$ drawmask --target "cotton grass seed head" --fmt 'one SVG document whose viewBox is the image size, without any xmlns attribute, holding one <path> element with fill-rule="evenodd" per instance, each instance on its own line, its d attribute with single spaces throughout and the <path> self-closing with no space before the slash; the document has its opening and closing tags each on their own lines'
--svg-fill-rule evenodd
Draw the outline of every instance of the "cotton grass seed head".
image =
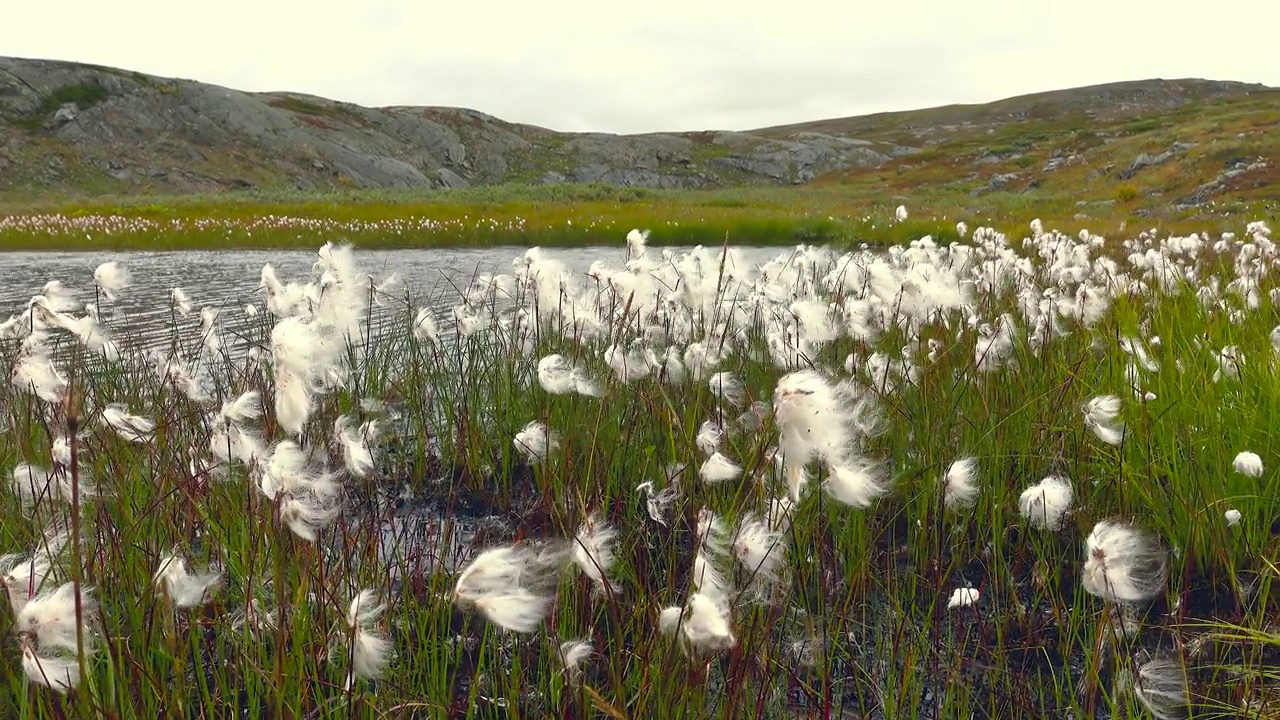
<svg viewBox="0 0 1280 720">
<path fill-rule="evenodd" d="M 978 466 L 975 458 L 967 457 L 956 461 L 951 465 L 943 477 L 944 493 L 944 505 L 950 510 L 960 510 L 973 507 L 977 501 L 979 490 L 977 483 L 977 474 Z"/>
<path fill-rule="evenodd" d="M 1190 711 L 1191 697 L 1186 670 L 1181 660 L 1174 657 L 1160 656 L 1139 664 L 1134 675 L 1133 690 L 1140 703 L 1158 720 L 1176 720 L 1187 717 Z"/>
<path fill-rule="evenodd" d="M 1073 489 L 1069 479 L 1058 476 L 1050 476 L 1023 491 L 1019 499 L 1019 506 L 1022 516 L 1034 527 L 1055 531 L 1059 530 L 1071 509 L 1073 500 Z"/>
<path fill-rule="evenodd" d="M 1082 583 L 1087 592 L 1104 599 L 1121 602 L 1139 602 L 1152 599 L 1164 589 L 1167 576 L 1167 554 L 1157 538 L 1129 523 L 1115 520 L 1103 520 L 1096 524 L 1085 543 L 1086 559 L 1082 573 Z"/>
<path fill-rule="evenodd" d="M 976 604 L 980 597 L 980 592 L 975 588 L 967 587 L 957 588 L 951 595 L 948 601 L 947 609 L 952 609 L 971 606 Z"/>
<path fill-rule="evenodd" d="M 1255 478 L 1259 477 L 1263 474 L 1264 470 L 1262 459 L 1258 454 L 1248 451 L 1242 451 L 1234 458 L 1233 467 L 1236 472 L 1251 478 Z"/>
</svg>

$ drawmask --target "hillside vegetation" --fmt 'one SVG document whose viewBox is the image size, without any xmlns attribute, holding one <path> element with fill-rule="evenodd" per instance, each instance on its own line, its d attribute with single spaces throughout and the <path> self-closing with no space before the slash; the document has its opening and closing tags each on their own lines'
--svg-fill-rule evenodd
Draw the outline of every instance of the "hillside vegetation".
<svg viewBox="0 0 1280 720">
<path fill-rule="evenodd" d="M 1112 233 L 1133 224 L 1170 230 L 1214 230 L 1232 215 L 1274 219 L 1280 194 L 1280 88 L 1204 80 L 1150 80 L 1054 91 L 993 102 L 835 119 L 743 132 L 706 131 L 636 135 L 577 134 L 512 123 L 472 110 L 436 107 L 371 108 L 295 93 L 247 93 L 208 84 L 72 63 L 0 58 L 0 213 L 66 212 L 151 217 L 221 216 L 247 221 L 271 214 L 356 221 L 370 218 L 443 221 L 455 242 L 576 244 L 586 228 L 612 233 L 635 226 L 653 227 L 655 242 L 867 240 L 893 241 L 885 222 L 899 203 L 907 204 L 924 232 L 949 227 L 957 220 L 998 225 L 1037 216 L 1056 226 Z M 37 247 L 48 242 L 4 236 L 4 247 Z M 380 238 L 383 244 L 438 242 L 444 238 Z M 154 245 L 153 239 L 106 242 L 118 246 Z M 294 240 L 307 246 L 318 239 L 308 234 Z"/>
</svg>

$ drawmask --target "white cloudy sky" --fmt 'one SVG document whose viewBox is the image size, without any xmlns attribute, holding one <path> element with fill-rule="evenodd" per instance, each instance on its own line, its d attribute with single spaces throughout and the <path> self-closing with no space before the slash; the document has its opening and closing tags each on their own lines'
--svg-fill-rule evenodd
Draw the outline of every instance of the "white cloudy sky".
<svg viewBox="0 0 1280 720">
<path fill-rule="evenodd" d="M 667 0 L 610 3 L 605 0 L 459 0 L 226 0 L 201 4 L 160 0 L 8 2 L 0 26 L 0 55 L 77 60 L 255 90 L 295 90 L 368 105 L 422 104 L 472 107 L 511 120 L 561 129 L 619 132 L 749 128 L 823 118 L 962 102 L 983 102 L 1028 92 L 1131 79 L 1198 77 L 1280 85 L 1280 55 L 1264 33 L 1280 24 L 1280 2 L 1221 0 L 1198 5 L 1142 0 L 902 0 L 894 2 Z"/>
</svg>

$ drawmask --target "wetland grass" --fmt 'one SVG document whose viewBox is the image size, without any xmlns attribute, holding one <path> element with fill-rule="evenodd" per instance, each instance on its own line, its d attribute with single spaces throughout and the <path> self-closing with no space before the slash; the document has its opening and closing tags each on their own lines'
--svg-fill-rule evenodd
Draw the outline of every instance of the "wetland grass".
<svg viewBox="0 0 1280 720">
<path fill-rule="evenodd" d="M 533 248 L 506 274 L 475 277 L 446 318 L 421 310 L 412 289 L 366 275 L 350 247 L 325 244 L 310 277 L 280 280 L 268 271 L 253 315 L 208 314 L 198 333 L 176 327 L 180 296 L 169 341 L 140 348 L 105 294 L 130 292 L 121 267 L 50 289 L 4 324 L 0 350 L 12 379 L 0 391 L 0 465 L 12 479 L 0 493 L 5 606 L 0 715 L 15 717 L 432 717 L 1277 717 L 1277 574 L 1280 461 L 1276 249 L 1262 223 L 1230 236 L 1068 236 L 1036 226 L 1024 239 L 981 227 L 952 245 L 923 239 L 871 253 L 799 246 L 756 268 L 736 261 L 730 246 L 671 254 L 634 235 L 615 263 L 575 276 Z M 394 318 L 372 333 L 374 311 Z"/>
</svg>

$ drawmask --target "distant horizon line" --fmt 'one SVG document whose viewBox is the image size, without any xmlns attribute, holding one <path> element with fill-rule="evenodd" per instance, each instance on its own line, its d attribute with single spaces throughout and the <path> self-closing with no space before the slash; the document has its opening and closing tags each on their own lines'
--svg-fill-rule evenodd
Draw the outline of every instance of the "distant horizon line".
<svg viewBox="0 0 1280 720">
<path fill-rule="evenodd" d="M 719 128 L 705 128 L 678 130 L 659 130 L 636 132 L 617 132 L 601 130 L 567 131 L 530 122 L 510 120 L 478 108 L 459 105 L 429 104 L 402 104 L 368 105 L 309 92 L 285 89 L 271 90 L 249 90 L 193 78 L 158 74 L 98 63 L 52 58 L 0 55 L 0 61 L 9 60 L 75 65 L 115 73 L 135 74 L 157 79 L 199 83 L 252 95 L 288 95 L 320 99 L 331 103 L 383 110 L 390 108 L 410 108 L 460 110 L 477 113 L 505 123 L 541 129 L 562 134 L 630 136 L 659 135 L 677 135 L 712 132 L 730 133 L 734 132 L 747 133 L 776 130 L 798 125 L 843 121 L 949 108 L 978 107 L 1054 93 L 1148 83 L 1169 83 L 1194 82 L 1232 84 L 1264 91 L 1277 91 L 1280 87 L 1254 82 L 1196 77 L 1150 77 L 1054 88 L 1006 96 L 980 102 L 955 102 L 887 110 L 855 115 L 828 116 L 738 130 Z"/>
</svg>

